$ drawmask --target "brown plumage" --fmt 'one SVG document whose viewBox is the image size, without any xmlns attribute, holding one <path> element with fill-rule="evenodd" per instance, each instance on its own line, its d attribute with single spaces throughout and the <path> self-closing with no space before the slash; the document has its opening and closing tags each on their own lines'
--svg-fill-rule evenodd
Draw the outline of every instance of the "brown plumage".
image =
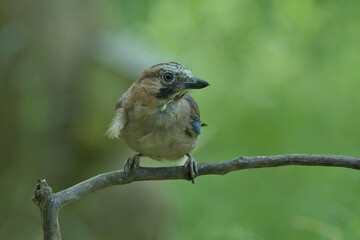
<svg viewBox="0 0 360 240">
<path fill-rule="evenodd" d="M 116 105 L 116 113 L 110 126 L 108 132 L 109 138 L 122 138 L 129 147 L 139 153 L 128 159 L 124 170 L 128 172 L 135 170 L 139 163 L 140 156 L 147 156 L 159 161 L 165 160 L 176 161 L 181 159 L 186 155 L 190 159 L 184 164 L 192 182 L 197 172 L 197 164 L 190 154 L 197 144 L 197 137 L 200 133 L 201 122 L 198 105 L 188 93 L 189 89 L 198 89 L 210 85 L 206 82 L 193 76 L 189 70 L 179 64 L 171 62 L 156 65 L 143 71 L 139 78 L 122 96 Z"/>
</svg>

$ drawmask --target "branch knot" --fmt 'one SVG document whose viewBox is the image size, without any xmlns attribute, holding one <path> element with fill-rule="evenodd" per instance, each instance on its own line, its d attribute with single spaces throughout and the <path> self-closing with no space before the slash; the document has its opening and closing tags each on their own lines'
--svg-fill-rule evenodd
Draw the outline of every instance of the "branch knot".
<svg viewBox="0 0 360 240">
<path fill-rule="evenodd" d="M 33 193 L 32 199 L 35 204 L 42 210 L 44 209 L 47 203 L 50 196 L 53 195 L 52 190 L 52 189 L 47 183 L 45 179 L 41 180 L 42 179 L 38 179 L 37 182 L 37 184 Z"/>
</svg>

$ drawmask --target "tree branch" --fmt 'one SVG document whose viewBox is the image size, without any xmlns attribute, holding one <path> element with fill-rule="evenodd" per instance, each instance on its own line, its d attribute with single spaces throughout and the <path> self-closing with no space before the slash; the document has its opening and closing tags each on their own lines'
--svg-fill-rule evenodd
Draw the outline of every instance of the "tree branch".
<svg viewBox="0 0 360 240">
<path fill-rule="evenodd" d="M 135 173 L 124 174 L 122 170 L 104 173 L 91 178 L 57 193 L 52 193 L 51 187 L 47 184 L 45 180 L 38 180 L 33 196 L 33 200 L 40 209 L 43 221 L 44 240 L 60 240 L 61 238 L 58 220 L 58 212 L 60 208 L 69 203 L 87 195 L 87 194 L 115 185 L 124 185 L 135 181 L 158 180 L 186 179 L 183 167 L 173 167 L 151 168 L 139 167 Z M 232 160 L 214 163 L 203 163 L 198 165 L 199 176 L 212 174 L 219 175 L 223 175 L 229 172 L 246 169 L 255 168 L 276 167 L 290 165 L 319 166 L 326 166 L 350 168 L 360 170 L 360 157 L 342 156 L 322 155 L 288 154 L 289 155 L 263 156 L 247 157 L 243 156 Z"/>
</svg>

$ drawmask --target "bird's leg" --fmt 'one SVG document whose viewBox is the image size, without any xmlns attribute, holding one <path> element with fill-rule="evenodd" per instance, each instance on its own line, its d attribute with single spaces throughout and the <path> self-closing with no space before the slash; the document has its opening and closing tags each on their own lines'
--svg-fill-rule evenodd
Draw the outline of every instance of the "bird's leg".
<svg viewBox="0 0 360 240">
<path fill-rule="evenodd" d="M 192 157 L 189 153 L 185 155 L 189 158 L 188 159 L 185 163 L 184 166 L 186 173 L 186 177 L 187 179 L 192 181 L 193 185 L 194 183 L 194 179 L 198 174 L 198 168 L 197 163 L 193 157 Z"/>
<path fill-rule="evenodd" d="M 136 154 L 128 158 L 125 163 L 124 169 L 124 173 L 127 174 L 131 171 L 135 172 L 136 170 L 139 166 L 140 161 L 140 157 L 142 156 L 141 152 L 140 154 Z"/>
</svg>

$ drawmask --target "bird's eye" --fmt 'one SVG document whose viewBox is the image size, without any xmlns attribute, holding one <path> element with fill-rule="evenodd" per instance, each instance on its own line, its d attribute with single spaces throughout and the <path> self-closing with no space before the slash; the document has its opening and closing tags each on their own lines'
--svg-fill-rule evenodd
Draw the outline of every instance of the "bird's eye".
<svg viewBox="0 0 360 240">
<path fill-rule="evenodd" d="M 163 80 L 167 82 L 171 82 L 174 78 L 174 75 L 172 73 L 168 72 L 163 75 Z"/>
</svg>

